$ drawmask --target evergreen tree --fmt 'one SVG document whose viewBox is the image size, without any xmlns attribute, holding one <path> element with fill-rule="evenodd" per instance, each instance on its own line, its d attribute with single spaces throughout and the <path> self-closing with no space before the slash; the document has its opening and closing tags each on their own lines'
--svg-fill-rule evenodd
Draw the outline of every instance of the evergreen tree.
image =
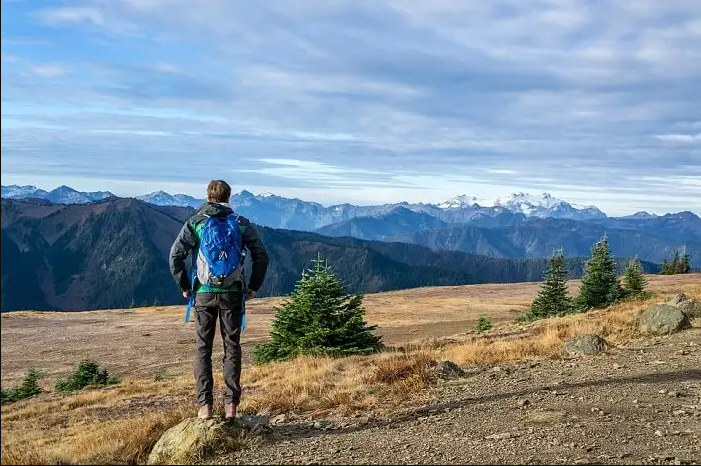
<svg viewBox="0 0 701 466">
<path fill-rule="evenodd" d="M 567 291 L 567 283 L 568 273 L 563 250 L 559 248 L 550 258 L 545 281 L 533 302 L 531 308 L 529 315 L 529 319 L 539 319 L 569 313 L 572 309 L 572 303 Z"/>
<path fill-rule="evenodd" d="M 671 274 L 676 274 L 680 273 L 681 269 L 681 265 L 680 256 L 678 251 L 675 251 L 675 253 L 671 266 Z"/>
<path fill-rule="evenodd" d="M 625 294 L 629 296 L 638 296 L 642 294 L 647 284 L 647 281 L 643 275 L 641 263 L 636 255 L 629 263 L 627 268 L 624 273 L 624 280 L 623 278 Z"/>
<path fill-rule="evenodd" d="M 670 275 L 671 273 L 671 264 L 666 260 L 668 259 L 664 258 L 661 266 L 661 270 L 660 274 L 663 275 Z"/>
<path fill-rule="evenodd" d="M 682 259 L 680 269 L 680 273 L 685 274 L 690 273 L 690 259 L 689 254 L 685 254 Z"/>
<path fill-rule="evenodd" d="M 610 253 L 608 242 L 605 235 L 593 246 L 591 258 L 587 261 L 584 274 L 581 283 L 580 291 L 577 301 L 578 307 L 584 309 L 604 307 L 617 301 L 622 296 L 622 290 L 616 268 L 616 264 Z"/>
<path fill-rule="evenodd" d="M 272 323 L 271 340 L 256 347 L 254 354 L 256 363 L 264 363 L 276 360 L 290 359 L 300 355 L 312 355 L 343 356 L 355 354 L 367 354 L 379 351 L 383 346 L 380 337 L 374 335 L 375 326 L 368 326 L 364 321 L 363 295 L 345 296 L 343 285 L 332 272 L 327 262 L 319 257 L 313 261 L 314 268 L 303 273 L 290 297 L 281 308 L 276 308 L 276 315 Z"/>
</svg>

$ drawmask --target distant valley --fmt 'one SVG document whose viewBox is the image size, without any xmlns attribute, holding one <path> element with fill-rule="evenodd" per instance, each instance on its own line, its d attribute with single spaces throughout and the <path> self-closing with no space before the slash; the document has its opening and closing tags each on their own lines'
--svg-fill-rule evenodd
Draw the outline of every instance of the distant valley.
<svg viewBox="0 0 701 466">
<path fill-rule="evenodd" d="M 586 221 L 552 218 L 526 217 L 520 214 L 504 213 L 491 217 L 479 218 L 465 224 L 448 224 L 432 217 L 404 209 L 396 209 L 388 214 L 375 217 L 361 217 L 323 227 L 316 231 L 325 235 L 340 237 L 349 236 L 368 240 L 397 241 L 423 245 L 435 250 L 446 250 L 467 252 L 473 254 L 512 258 L 548 257 L 555 248 L 563 247 L 567 256 L 585 256 L 589 254 L 591 245 L 599 238 L 606 234 L 614 254 L 621 257 L 631 257 L 637 254 L 641 259 L 656 262 L 672 257 L 676 251 L 690 255 L 693 264 L 701 264 L 701 219 L 693 213 L 686 212 L 645 219 L 621 219 L 609 218 Z"/>
</svg>

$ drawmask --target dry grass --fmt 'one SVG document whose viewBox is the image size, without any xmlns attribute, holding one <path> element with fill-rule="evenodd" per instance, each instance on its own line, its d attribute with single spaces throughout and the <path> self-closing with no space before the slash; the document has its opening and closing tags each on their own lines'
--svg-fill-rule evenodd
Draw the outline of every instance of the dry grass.
<svg viewBox="0 0 701 466">
<path fill-rule="evenodd" d="M 71 370 L 76 362 L 86 357 L 94 359 L 112 374 L 120 374 L 124 379 L 141 380 L 152 379 L 156 374 L 166 372 L 172 375 L 191 376 L 194 345 L 194 324 L 183 324 L 184 306 L 71 313 L 14 312 L 1 314 L 2 352 L 0 377 L 4 386 L 19 386 L 28 367 L 33 366 L 49 377 L 41 382 L 50 388 L 55 380 Z M 538 290 L 540 283 L 520 283 L 516 284 L 493 284 L 423 288 L 366 295 L 365 304 L 369 323 L 379 325 L 379 332 L 388 345 L 408 345 L 420 339 L 435 339 L 439 341 L 456 334 L 472 332 L 479 315 L 487 315 L 496 325 L 512 321 L 527 308 Z M 245 358 L 250 354 L 249 345 L 267 338 L 277 298 L 253 300 L 248 306 L 248 325 L 242 336 Z M 665 292 L 676 287 L 686 287 L 695 280 L 701 283 L 701 275 L 649 276 L 649 289 L 654 292 Z M 219 359 L 222 353 L 220 339 L 215 340 L 215 358 Z M 571 280 L 568 286 L 573 294 L 578 290 L 579 280 Z M 46 332 L 51 332 L 52 338 L 47 342 Z"/>
<path fill-rule="evenodd" d="M 375 408 L 388 401 L 397 402 L 407 399 L 419 389 L 429 384 L 429 370 L 436 363 L 431 354 L 425 353 L 413 353 L 409 355 L 380 354 L 368 357 L 326 358 L 303 357 L 292 361 L 251 368 L 243 375 L 243 383 L 250 392 L 243 400 L 242 411 L 271 414 L 290 412 L 310 412 L 320 415 L 334 411 L 343 416 L 358 410 Z"/>
<path fill-rule="evenodd" d="M 522 335 L 515 338 L 505 339 L 476 339 L 470 342 L 443 349 L 441 353 L 445 358 L 457 363 L 470 364 L 490 364 L 534 358 L 558 358 L 563 344 L 569 339 L 586 334 L 594 333 L 604 336 L 609 343 L 616 345 L 627 343 L 638 336 L 634 323 L 638 315 L 644 308 L 643 303 L 635 302 L 622 304 L 609 309 L 594 311 L 582 314 L 550 319 L 530 324 Z"/>
<path fill-rule="evenodd" d="M 151 447 L 164 431 L 189 415 L 193 408 L 187 396 L 183 396 L 183 391 L 190 392 L 185 380 L 161 383 L 129 381 L 120 386 L 101 389 L 89 389 L 66 397 L 51 393 L 2 407 L 2 464 L 130 464 L 143 463 Z M 168 405 L 161 408 L 151 400 L 167 399 L 171 400 Z"/>
<path fill-rule="evenodd" d="M 404 353 L 386 353 L 365 357 L 352 357 L 340 359 L 303 357 L 293 361 L 246 368 L 242 380 L 245 390 L 242 411 L 273 414 L 290 411 L 318 416 L 334 413 L 348 414 L 354 411 L 390 407 L 403 402 L 415 402 L 429 395 L 434 376 L 431 370 L 438 360 L 447 360 L 465 364 L 490 364 L 532 358 L 558 358 L 564 341 L 572 337 L 588 333 L 600 333 L 613 345 L 622 345 L 639 338 L 635 326 L 635 318 L 650 302 L 624 303 L 608 309 L 521 325 L 501 324 L 482 335 L 461 335 L 450 341 L 438 340 L 412 347 Z M 61 464 L 74 463 L 131 464 L 144 462 L 151 447 L 165 430 L 186 417 L 193 415 L 196 409 L 192 401 L 192 377 L 188 374 L 157 382 L 150 376 L 146 378 L 130 375 L 121 386 L 89 390 L 67 396 L 50 393 L 2 407 L 2 464 Z M 665 288 L 657 288 L 658 295 L 652 302 L 662 301 L 679 289 L 701 299 L 701 285 L 690 279 Z M 216 386 L 222 386 L 219 374 Z M 3 361 L 6 356 L 3 340 Z"/>
</svg>

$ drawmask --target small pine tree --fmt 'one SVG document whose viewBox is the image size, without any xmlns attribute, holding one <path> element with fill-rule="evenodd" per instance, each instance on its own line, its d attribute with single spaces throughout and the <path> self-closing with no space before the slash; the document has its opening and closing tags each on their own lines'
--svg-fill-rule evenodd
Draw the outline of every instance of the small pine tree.
<svg viewBox="0 0 701 466">
<path fill-rule="evenodd" d="M 368 326 L 363 318 L 365 313 L 362 303 L 363 295 L 348 296 L 344 294 L 343 285 L 332 272 L 327 261 L 318 257 L 314 262 L 314 270 L 304 271 L 289 299 L 277 312 L 272 324 L 271 341 L 257 346 L 254 352 L 255 361 L 259 364 L 277 360 L 291 359 L 299 355 L 345 356 L 355 354 L 367 354 L 379 351 L 383 346 L 380 337 L 374 335 L 375 326 Z"/>
<path fill-rule="evenodd" d="M 639 296 L 643 293 L 648 281 L 643 276 L 641 263 L 636 255 L 629 263 L 624 273 L 624 278 L 623 278 L 625 294 L 628 296 Z"/>
<path fill-rule="evenodd" d="M 476 332 L 481 333 L 488 330 L 492 328 L 492 323 L 488 316 L 480 316 L 477 322 L 476 321 L 475 330 Z"/>
<path fill-rule="evenodd" d="M 618 276 L 616 268 L 616 264 L 610 253 L 607 237 L 605 235 L 593 246 L 591 258 L 587 261 L 585 271 L 581 283 L 580 291 L 577 301 L 577 306 L 582 309 L 586 309 L 603 307 L 615 303 L 622 295 L 622 288 Z"/>
<path fill-rule="evenodd" d="M 568 273 L 563 250 L 558 248 L 551 257 L 546 274 L 545 282 L 542 286 L 532 304 L 530 312 L 528 316 L 530 320 L 550 317 L 565 314 L 571 312 L 572 308 L 572 303 L 567 291 L 567 283 Z"/>
<path fill-rule="evenodd" d="M 667 260 L 665 257 L 661 265 L 661 270 L 660 274 L 663 275 L 670 275 L 671 273 L 671 265 Z"/>
<path fill-rule="evenodd" d="M 117 384 L 121 383 L 121 377 L 117 376 L 110 376 L 106 369 L 101 369 L 97 363 L 88 359 L 84 359 L 79 362 L 76 368 L 68 377 L 58 380 L 55 384 L 55 390 L 62 393 L 67 393 L 80 390 L 86 387 L 93 386 L 101 386 Z"/>
<path fill-rule="evenodd" d="M 690 272 L 691 268 L 690 267 L 690 258 L 689 254 L 685 254 L 682 259 L 680 269 L 680 273 L 685 274 L 691 273 Z"/>
<path fill-rule="evenodd" d="M 34 396 L 43 392 L 36 382 L 43 376 L 38 371 L 33 368 L 30 368 L 25 375 L 22 385 L 16 388 L 4 389 L 1 390 L 1 400 L 2 404 L 9 403 Z"/>
<path fill-rule="evenodd" d="M 671 274 L 676 274 L 680 273 L 681 269 L 681 263 L 680 256 L 678 251 L 675 251 L 675 253 L 671 266 Z"/>
</svg>

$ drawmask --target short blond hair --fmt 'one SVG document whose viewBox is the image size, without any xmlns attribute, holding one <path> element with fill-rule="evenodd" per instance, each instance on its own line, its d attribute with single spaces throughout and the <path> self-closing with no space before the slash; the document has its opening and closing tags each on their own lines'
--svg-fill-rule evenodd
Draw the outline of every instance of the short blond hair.
<svg viewBox="0 0 701 466">
<path fill-rule="evenodd" d="M 210 202 L 224 203 L 229 202 L 231 194 L 231 189 L 230 185 L 226 182 L 222 180 L 212 180 L 209 184 L 207 190 L 207 200 Z"/>
</svg>

